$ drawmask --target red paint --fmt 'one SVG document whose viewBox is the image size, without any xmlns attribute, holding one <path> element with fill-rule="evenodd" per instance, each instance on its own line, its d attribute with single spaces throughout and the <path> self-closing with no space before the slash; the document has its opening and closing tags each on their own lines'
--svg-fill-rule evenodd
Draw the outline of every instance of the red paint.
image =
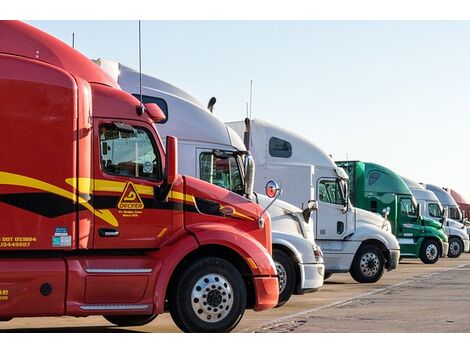
<svg viewBox="0 0 470 352">
<path fill-rule="evenodd" d="M 121 90 L 114 81 L 84 56 L 52 37 L 20 22 L 0 21 L 0 123 L 0 243 L 0 319 L 23 316 L 83 316 L 110 313 L 105 306 L 124 304 L 138 304 L 142 309 L 126 310 L 124 314 L 143 314 L 162 313 L 169 283 L 176 267 L 202 245 L 223 245 L 248 262 L 249 257 L 256 265 L 251 272 L 256 294 L 255 310 L 269 309 L 277 304 L 278 293 L 276 272 L 271 257 L 271 232 L 269 215 L 264 215 L 265 227 L 259 228 L 258 221 L 262 210 L 259 206 L 236 194 L 197 179 L 178 175 L 176 169 L 170 170 L 171 194 L 167 201 L 156 201 L 153 194 L 154 187 L 165 187 L 165 181 L 136 178 L 104 172 L 100 157 L 100 125 L 120 122 L 147 130 L 161 161 L 163 175 L 166 161 L 175 166 L 176 144 L 169 151 L 171 158 L 166 158 L 163 146 L 151 117 L 147 113 L 139 114 L 139 101 Z M 194 199 L 203 199 L 206 205 L 217 202 L 225 212 L 206 214 L 197 209 Z M 139 193 L 131 205 L 139 213 L 123 214 L 124 207 L 117 207 L 124 191 L 127 199 L 134 199 L 132 193 Z M 104 305 L 93 310 L 85 309 L 91 305 Z M 102 236 L 115 232 L 117 236 Z M 158 112 L 151 111 L 154 119 Z"/>
</svg>

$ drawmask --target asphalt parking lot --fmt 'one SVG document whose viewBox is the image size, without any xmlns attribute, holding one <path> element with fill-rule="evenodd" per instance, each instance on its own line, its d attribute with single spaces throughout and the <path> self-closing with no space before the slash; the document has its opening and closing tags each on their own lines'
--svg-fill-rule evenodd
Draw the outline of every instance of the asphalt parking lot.
<svg viewBox="0 0 470 352">
<path fill-rule="evenodd" d="M 463 254 L 459 259 L 444 258 L 434 265 L 424 265 L 419 260 L 409 259 L 402 261 L 397 270 L 385 273 L 379 282 L 372 284 L 358 284 L 347 274 L 336 274 L 326 281 L 324 286 L 317 292 L 300 296 L 293 296 L 287 304 L 279 308 L 261 312 L 247 311 L 235 332 L 470 332 L 470 254 Z M 49 318 L 16 318 L 8 322 L 0 322 L 0 331 L 5 332 L 179 332 L 169 314 L 163 314 L 150 324 L 140 327 L 123 328 L 114 326 L 101 317 L 75 318 L 71 317 Z"/>
</svg>

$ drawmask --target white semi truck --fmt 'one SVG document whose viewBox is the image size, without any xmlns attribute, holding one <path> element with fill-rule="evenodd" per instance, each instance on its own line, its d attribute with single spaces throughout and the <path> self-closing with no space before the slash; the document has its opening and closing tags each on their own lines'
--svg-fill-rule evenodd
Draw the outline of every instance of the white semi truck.
<svg viewBox="0 0 470 352">
<path fill-rule="evenodd" d="M 212 114 L 213 98 L 207 108 L 186 92 L 166 82 L 147 75 L 142 75 L 142 101 L 157 103 L 168 118 L 166 122 L 158 126 L 160 135 L 164 141 L 166 134 L 178 137 L 179 161 L 179 170 L 184 174 L 196 177 L 220 186 L 242 195 L 251 197 L 265 209 L 272 201 L 263 194 L 251 193 L 253 179 L 249 180 L 251 172 L 247 168 L 254 168 L 251 156 L 240 137 L 230 128 Z M 272 221 L 273 258 L 279 275 L 280 291 L 279 306 L 285 303 L 293 293 L 298 294 L 316 291 L 323 285 L 324 267 L 323 255 L 320 248 L 314 241 L 312 223 L 305 220 L 313 209 L 314 204 L 310 203 L 310 208 L 304 211 L 281 200 L 276 200 L 268 210 Z M 124 90 L 138 97 L 140 97 L 139 72 L 114 61 L 100 59 L 94 61 L 112 76 Z"/>
<path fill-rule="evenodd" d="M 461 223 L 459 223 L 447 218 L 447 211 L 442 205 L 435 193 L 427 189 L 421 184 L 408 178 L 400 176 L 410 189 L 417 202 L 421 207 L 422 215 L 441 222 L 445 229 L 449 244 L 448 257 L 453 258 L 457 258 L 464 252 L 470 252 L 470 242 L 469 237 Z"/>
<path fill-rule="evenodd" d="M 447 212 L 447 226 L 453 227 L 465 230 L 470 235 L 470 227 L 465 226 L 464 217 L 457 203 L 451 195 L 444 189 L 438 186 L 430 184 L 422 184 L 426 189 L 432 191 L 436 196 L 439 200 L 442 205 Z"/>
<path fill-rule="evenodd" d="M 325 257 L 325 269 L 328 276 L 334 273 L 349 272 L 356 281 L 363 283 L 374 282 L 380 279 L 385 269 L 392 270 L 397 267 L 400 254 L 399 242 L 391 232 L 391 224 L 386 218 L 352 206 L 349 200 L 348 177 L 345 171 L 337 166 L 327 153 L 310 141 L 285 129 L 258 119 L 246 120 L 227 123 L 245 140 L 256 163 L 255 190 L 261 190 L 268 179 L 272 179 L 279 183 L 284 190 L 280 198 L 301 208 L 311 200 L 316 200 L 319 208 L 312 214 L 315 231 L 315 241 L 320 245 Z"/>
</svg>

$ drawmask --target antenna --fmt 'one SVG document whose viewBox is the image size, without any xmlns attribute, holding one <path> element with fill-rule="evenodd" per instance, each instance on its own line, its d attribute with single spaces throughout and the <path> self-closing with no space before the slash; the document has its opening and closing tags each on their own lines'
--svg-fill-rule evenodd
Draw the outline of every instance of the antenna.
<svg viewBox="0 0 470 352">
<path fill-rule="evenodd" d="M 253 82 L 254 81 L 250 80 L 250 101 L 249 116 L 250 120 L 252 117 L 252 94 Z"/>
<path fill-rule="evenodd" d="M 141 64 L 142 60 L 141 55 L 141 22 L 140 20 L 138 21 L 139 25 L 139 81 L 140 97 L 140 101 L 142 105 L 142 69 Z"/>
<path fill-rule="evenodd" d="M 72 36 L 72 48 L 75 48 L 75 34 L 73 31 Z"/>
<path fill-rule="evenodd" d="M 140 117 L 144 112 L 145 108 L 143 104 L 142 93 L 142 71 L 141 64 L 142 60 L 141 49 L 141 22 L 140 20 L 138 21 L 139 27 L 139 34 L 138 32 L 139 39 L 139 43 L 138 47 L 139 51 L 139 59 L 138 57 L 139 63 L 139 86 L 140 94 L 139 92 L 140 98 L 140 105 L 137 109 L 137 112 Z"/>
</svg>

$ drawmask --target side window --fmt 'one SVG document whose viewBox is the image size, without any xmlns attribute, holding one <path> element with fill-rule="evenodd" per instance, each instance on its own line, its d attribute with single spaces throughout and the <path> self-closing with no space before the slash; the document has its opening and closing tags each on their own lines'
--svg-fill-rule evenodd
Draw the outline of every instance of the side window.
<svg viewBox="0 0 470 352">
<path fill-rule="evenodd" d="M 276 137 L 271 137 L 269 141 L 269 152 L 270 156 L 275 157 L 287 158 L 291 157 L 292 153 L 292 148 L 291 144 L 287 141 Z"/>
<path fill-rule="evenodd" d="M 161 179 L 161 164 L 159 155 L 152 141 L 151 136 L 147 130 L 139 127 L 135 127 L 133 132 L 127 132 L 119 131 L 113 124 L 100 125 L 99 139 L 100 137 L 100 151 L 101 165 L 105 173 L 130 177 L 145 178 L 155 180 Z"/>
<path fill-rule="evenodd" d="M 435 203 L 431 203 L 429 204 L 428 205 L 428 212 L 430 216 L 436 218 L 440 218 L 442 214 L 439 204 Z"/>
<path fill-rule="evenodd" d="M 376 183 L 380 177 L 381 176 L 380 172 L 374 171 L 373 171 L 369 173 L 368 178 L 368 185 L 370 186 Z"/>
<path fill-rule="evenodd" d="M 200 178 L 205 181 L 224 188 L 236 193 L 242 195 L 244 190 L 240 170 L 236 158 L 232 155 L 223 158 L 219 158 L 212 153 L 205 152 L 200 154 Z"/>
<path fill-rule="evenodd" d="M 319 183 L 319 187 L 318 192 L 319 196 L 319 200 L 326 203 L 337 204 L 344 204 L 344 200 L 338 180 L 321 180 Z"/>
<path fill-rule="evenodd" d="M 401 214 L 407 216 L 412 217 L 416 217 L 417 215 L 417 213 L 416 208 L 411 199 L 412 198 L 402 198 L 400 201 L 401 210 Z"/>
</svg>

